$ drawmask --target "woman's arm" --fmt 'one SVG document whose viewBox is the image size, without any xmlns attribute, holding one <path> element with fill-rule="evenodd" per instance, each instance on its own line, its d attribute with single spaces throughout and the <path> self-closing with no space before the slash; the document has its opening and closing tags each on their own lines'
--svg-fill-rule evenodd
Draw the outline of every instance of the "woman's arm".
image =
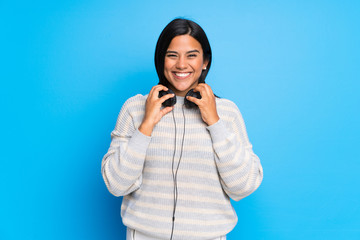
<svg viewBox="0 0 360 240">
<path fill-rule="evenodd" d="M 151 139 L 152 130 L 162 117 L 173 109 L 172 107 L 161 108 L 162 103 L 173 96 L 168 94 L 159 98 L 159 91 L 169 89 L 161 85 L 156 85 L 151 90 L 145 102 L 142 95 L 138 95 L 126 101 L 119 114 L 115 128 L 111 134 L 111 143 L 109 148 L 102 161 L 102 174 L 108 190 L 115 196 L 124 196 L 140 188 L 142 181 L 142 173 L 147 149 Z M 137 115 L 142 114 L 144 116 L 139 128 L 135 128 L 134 120 L 131 113 Z"/>
<path fill-rule="evenodd" d="M 142 172 L 146 153 L 151 137 L 143 135 L 134 125 L 133 119 L 130 113 L 130 107 L 135 104 L 139 99 L 140 95 L 138 95 L 125 102 L 119 114 L 115 128 L 111 133 L 111 143 L 109 148 L 102 161 L 101 170 L 106 186 L 111 193 L 116 196 L 124 196 L 140 188 L 142 181 Z"/>
<path fill-rule="evenodd" d="M 263 177 L 263 171 L 258 157 L 253 153 L 251 144 L 248 139 L 244 122 L 240 112 L 236 105 L 231 101 L 222 99 L 223 103 L 219 107 L 224 109 L 217 109 L 216 100 L 211 88 L 208 84 L 201 83 L 193 90 L 200 92 L 202 99 L 191 97 L 186 98 L 198 105 L 203 121 L 208 124 L 208 129 L 211 136 L 215 153 L 215 159 L 217 168 L 220 175 L 222 187 L 229 197 L 235 200 L 239 200 L 249 195 L 259 187 Z"/>
<path fill-rule="evenodd" d="M 214 124 L 207 127 L 210 133 L 213 142 L 213 146 L 215 153 L 215 159 L 218 171 L 221 179 L 221 183 L 224 190 L 233 200 L 237 201 L 249 195 L 257 189 L 262 181 L 263 177 L 263 170 L 259 158 L 253 153 L 251 144 L 248 139 L 244 122 L 240 112 L 235 104 L 230 101 L 226 100 L 225 112 L 232 112 L 231 116 L 225 115 L 221 115 L 219 121 Z"/>
</svg>

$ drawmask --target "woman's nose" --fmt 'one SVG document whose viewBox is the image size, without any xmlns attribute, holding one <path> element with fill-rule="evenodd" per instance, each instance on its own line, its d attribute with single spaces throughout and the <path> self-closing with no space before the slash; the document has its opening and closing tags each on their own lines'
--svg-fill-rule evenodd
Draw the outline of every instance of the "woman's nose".
<svg viewBox="0 0 360 240">
<path fill-rule="evenodd" d="M 176 66 L 178 69 L 182 69 L 186 68 L 186 61 L 185 57 L 179 57 L 177 63 L 176 62 Z"/>
</svg>

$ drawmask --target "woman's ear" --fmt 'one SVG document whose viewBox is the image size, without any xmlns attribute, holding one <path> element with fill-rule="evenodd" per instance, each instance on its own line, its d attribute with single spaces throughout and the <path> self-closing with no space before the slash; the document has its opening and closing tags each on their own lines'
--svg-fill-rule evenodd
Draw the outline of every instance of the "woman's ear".
<svg viewBox="0 0 360 240">
<path fill-rule="evenodd" d="M 203 66 L 202 70 L 206 70 L 207 68 L 208 63 L 209 61 L 208 60 L 204 60 Z"/>
</svg>

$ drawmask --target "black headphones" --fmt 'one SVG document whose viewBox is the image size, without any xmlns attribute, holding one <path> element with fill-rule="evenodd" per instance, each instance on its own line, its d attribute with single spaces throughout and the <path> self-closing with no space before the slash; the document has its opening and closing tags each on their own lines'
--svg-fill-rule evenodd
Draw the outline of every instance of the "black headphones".
<svg viewBox="0 0 360 240">
<path fill-rule="evenodd" d="M 184 100 L 184 105 L 188 108 L 196 108 L 197 106 L 196 104 L 186 99 L 187 96 L 191 96 L 200 99 L 202 98 L 200 92 L 194 92 L 193 89 L 192 89 L 187 92 L 187 93 Z M 163 107 L 167 107 L 175 105 L 177 101 L 176 98 L 176 96 L 173 97 L 165 101 L 162 105 Z M 159 98 L 167 94 L 176 94 L 169 88 L 168 87 L 168 91 L 160 91 L 159 94 Z"/>
</svg>

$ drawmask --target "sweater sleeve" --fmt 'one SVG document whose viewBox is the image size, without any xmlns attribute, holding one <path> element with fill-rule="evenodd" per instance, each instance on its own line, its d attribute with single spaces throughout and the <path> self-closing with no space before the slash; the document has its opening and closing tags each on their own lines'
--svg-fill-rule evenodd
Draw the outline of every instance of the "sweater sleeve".
<svg viewBox="0 0 360 240">
<path fill-rule="evenodd" d="M 253 153 L 251 144 L 248 139 L 244 122 L 240 112 L 235 104 L 231 104 L 235 115 L 231 116 L 223 116 L 226 121 L 220 115 L 220 120 L 216 123 L 207 127 L 211 136 L 215 153 L 215 161 L 219 173 L 222 186 L 227 195 L 236 201 L 237 201 L 249 195 L 257 189 L 262 181 L 263 177 L 263 170 L 259 158 Z"/>
<path fill-rule="evenodd" d="M 135 102 L 130 98 L 123 106 L 118 116 L 115 128 L 111 133 L 111 141 L 110 146 L 102 161 L 101 170 L 103 178 L 108 189 L 114 196 L 124 196 L 140 188 L 142 181 L 142 173 L 146 152 L 151 138 L 143 134 L 137 129 L 135 128 L 133 118 L 130 113 L 129 109 L 129 105 L 131 105 Z"/>
</svg>

